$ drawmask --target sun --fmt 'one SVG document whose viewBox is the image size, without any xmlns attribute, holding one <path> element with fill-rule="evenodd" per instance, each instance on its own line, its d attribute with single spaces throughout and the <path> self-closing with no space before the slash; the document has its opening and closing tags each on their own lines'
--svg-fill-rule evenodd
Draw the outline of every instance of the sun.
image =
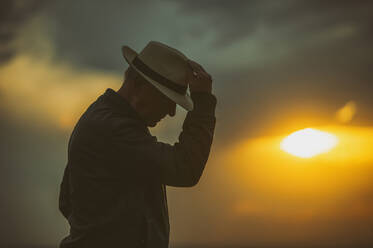
<svg viewBox="0 0 373 248">
<path fill-rule="evenodd" d="M 318 130 L 310 128 L 306 128 L 295 132 L 283 139 L 280 145 L 281 149 L 288 153 L 292 154 L 292 155 L 304 158 L 309 158 L 319 154 L 324 153 L 335 147 L 338 142 L 338 140 L 336 136 L 332 134 Z"/>
</svg>

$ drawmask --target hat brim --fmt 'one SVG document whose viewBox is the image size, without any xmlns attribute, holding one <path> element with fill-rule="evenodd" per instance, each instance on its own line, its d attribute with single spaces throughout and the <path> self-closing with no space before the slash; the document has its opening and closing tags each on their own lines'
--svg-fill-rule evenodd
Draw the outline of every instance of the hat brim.
<svg viewBox="0 0 373 248">
<path fill-rule="evenodd" d="M 136 57 L 138 55 L 136 51 L 127 46 L 122 46 L 122 52 L 123 56 L 129 65 L 133 68 L 145 79 L 153 85 L 162 93 L 173 101 L 177 104 L 184 108 L 185 110 L 189 111 L 193 110 L 193 102 L 189 94 L 187 93 L 184 95 L 178 93 L 170 89 L 154 80 L 150 78 L 146 75 L 144 74 L 134 66 L 132 62 Z"/>
</svg>

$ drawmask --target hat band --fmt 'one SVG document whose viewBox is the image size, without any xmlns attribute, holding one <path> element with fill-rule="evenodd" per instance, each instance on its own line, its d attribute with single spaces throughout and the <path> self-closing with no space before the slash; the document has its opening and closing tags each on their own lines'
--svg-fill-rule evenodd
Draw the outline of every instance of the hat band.
<svg viewBox="0 0 373 248">
<path fill-rule="evenodd" d="M 179 93 L 184 95 L 186 93 L 187 87 L 188 86 L 183 86 L 175 83 L 168 79 L 164 77 L 155 71 L 153 70 L 145 64 L 137 57 L 135 57 L 135 58 L 132 62 L 133 65 L 145 75 L 166 87 L 171 89 Z"/>
</svg>

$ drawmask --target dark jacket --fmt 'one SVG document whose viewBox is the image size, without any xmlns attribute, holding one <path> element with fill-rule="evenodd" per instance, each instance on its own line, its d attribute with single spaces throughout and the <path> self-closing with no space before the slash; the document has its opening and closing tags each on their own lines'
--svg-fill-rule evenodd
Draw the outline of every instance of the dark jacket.
<svg viewBox="0 0 373 248">
<path fill-rule="evenodd" d="M 192 92 L 191 96 L 194 103 L 194 110 L 188 112 L 183 124 L 183 128 L 178 141 L 174 145 L 158 142 L 156 137 L 151 135 L 146 125 L 127 101 L 112 89 L 108 88 L 105 92 L 94 101 L 79 119 L 70 137 L 68 148 L 68 160 L 60 187 L 59 204 L 59 209 L 70 225 L 70 234 L 59 243 L 61 248 L 74 247 L 78 248 L 93 247 L 107 248 L 122 247 L 168 247 L 170 230 L 168 215 L 166 191 L 165 185 L 180 187 L 188 187 L 196 185 L 202 174 L 210 152 L 216 122 L 215 115 L 216 98 L 213 94 L 202 92 Z"/>
</svg>

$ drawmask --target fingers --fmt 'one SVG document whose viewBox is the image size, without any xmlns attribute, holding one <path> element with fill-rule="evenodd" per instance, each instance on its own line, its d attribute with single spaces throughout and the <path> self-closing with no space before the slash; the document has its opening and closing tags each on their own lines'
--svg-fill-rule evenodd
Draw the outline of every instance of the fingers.
<svg viewBox="0 0 373 248">
<path fill-rule="evenodd" d="M 192 71 L 203 71 L 203 72 L 207 73 L 201 65 L 196 62 L 192 60 L 188 59 L 189 64 L 191 65 L 192 69 L 195 69 Z"/>
<path fill-rule="evenodd" d="M 198 75 L 206 77 L 210 79 L 212 79 L 211 75 L 207 73 L 201 65 L 192 60 L 188 59 L 188 62 L 192 70 L 192 72 L 196 72 Z"/>
</svg>

